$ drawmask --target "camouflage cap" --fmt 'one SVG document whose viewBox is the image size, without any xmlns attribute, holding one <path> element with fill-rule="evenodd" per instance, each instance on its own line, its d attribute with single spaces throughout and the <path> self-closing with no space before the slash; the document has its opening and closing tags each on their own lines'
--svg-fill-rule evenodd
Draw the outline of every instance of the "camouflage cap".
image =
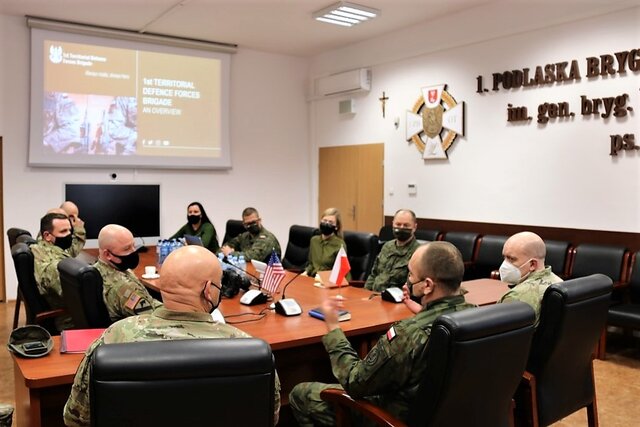
<svg viewBox="0 0 640 427">
<path fill-rule="evenodd" d="M 49 332 L 40 326 L 36 325 L 28 325 L 26 326 L 14 329 L 10 335 L 7 346 L 9 350 L 18 355 L 31 358 L 40 357 L 44 356 L 53 350 L 53 341 Z"/>
</svg>

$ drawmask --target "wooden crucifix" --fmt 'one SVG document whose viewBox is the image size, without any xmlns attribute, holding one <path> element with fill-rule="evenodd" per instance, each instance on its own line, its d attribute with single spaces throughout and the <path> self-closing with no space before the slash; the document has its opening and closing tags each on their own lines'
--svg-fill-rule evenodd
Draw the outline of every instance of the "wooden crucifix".
<svg viewBox="0 0 640 427">
<path fill-rule="evenodd" d="M 378 99 L 381 101 L 382 105 L 382 113 L 384 119 L 385 117 L 385 111 L 386 101 L 390 98 L 386 96 L 384 90 L 381 98 Z"/>
</svg>

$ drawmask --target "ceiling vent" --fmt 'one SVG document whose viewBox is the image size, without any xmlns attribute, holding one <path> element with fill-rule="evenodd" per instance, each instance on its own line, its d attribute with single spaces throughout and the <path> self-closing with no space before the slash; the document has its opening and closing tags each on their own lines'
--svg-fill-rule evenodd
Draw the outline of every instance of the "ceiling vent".
<svg viewBox="0 0 640 427">
<path fill-rule="evenodd" d="M 329 96 L 366 91 L 370 91 L 371 87 L 371 69 L 361 68 L 324 77 L 316 78 L 314 88 L 314 94 L 317 96 Z"/>
</svg>

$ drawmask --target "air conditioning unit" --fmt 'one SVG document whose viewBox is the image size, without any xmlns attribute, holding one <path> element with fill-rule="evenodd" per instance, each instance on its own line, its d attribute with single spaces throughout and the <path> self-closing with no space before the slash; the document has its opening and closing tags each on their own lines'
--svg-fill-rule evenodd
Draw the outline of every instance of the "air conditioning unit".
<svg viewBox="0 0 640 427">
<path fill-rule="evenodd" d="M 362 68 L 318 78 L 315 81 L 315 88 L 314 92 L 316 96 L 327 96 L 366 91 L 370 91 L 371 87 L 371 69 Z"/>
</svg>

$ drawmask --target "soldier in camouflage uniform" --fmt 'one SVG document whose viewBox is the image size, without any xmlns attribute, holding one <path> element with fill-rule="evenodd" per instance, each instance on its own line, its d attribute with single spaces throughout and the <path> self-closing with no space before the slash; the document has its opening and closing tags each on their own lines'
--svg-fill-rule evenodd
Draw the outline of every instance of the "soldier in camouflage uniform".
<svg viewBox="0 0 640 427">
<path fill-rule="evenodd" d="M 70 396 L 64 408 L 64 421 L 67 426 L 88 426 L 90 422 L 90 398 L 89 394 L 90 372 L 90 358 L 98 345 L 113 343 L 202 338 L 245 338 L 250 336 L 233 326 L 215 322 L 210 315 L 220 302 L 220 288 L 222 269 L 214 254 L 202 247 L 188 246 L 172 252 L 164 262 L 160 281 L 160 285 L 164 306 L 157 309 L 152 313 L 129 317 L 114 324 L 89 348 L 76 374 Z M 274 418 L 277 423 L 280 405 L 280 382 L 276 375 L 275 387 Z"/>
<path fill-rule="evenodd" d="M 544 262 L 546 254 L 546 247 L 544 242 L 537 234 L 530 232 L 521 232 L 510 237 L 505 243 L 503 249 L 504 260 L 500 268 L 501 280 L 510 284 L 511 289 L 498 302 L 521 301 L 531 305 L 535 312 L 535 326 L 539 325 L 539 320 L 542 298 L 548 286 L 563 281 L 553 273 L 550 266 L 545 267 Z"/>
<path fill-rule="evenodd" d="M 72 246 L 69 250 L 71 256 L 76 257 L 82 250 L 86 242 L 86 231 L 84 226 L 84 222 L 79 216 L 79 211 L 77 205 L 70 201 L 66 201 L 61 204 L 60 209 L 62 209 L 68 217 L 71 222 L 73 238 Z"/>
<path fill-rule="evenodd" d="M 138 266 L 138 254 L 135 250 L 133 236 L 129 230 L 119 225 L 109 224 L 102 228 L 98 236 L 99 250 L 99 260 L 93 265 L 101 274 L 103 281 L 103 298 L 112 321 L 116 321 L 129 316 L 137 315 L 162 305 L 159 301 L 153 299 L 145 287 L 130 270 Z"/>
<path fill-rule="evenodd" d="M 68 251 L 72 243 L 72 238 L 70 221 L 66 215 L 59 213 L 48 213 L 40 220 L 40 236 L 36 244 L 32 245 L 31 249 L 34 259 L 34 274 L 38 287 L 39 292 L 44 298 L 52 309 L 65 308 L 59 274 L 57 268 L 58 264 L 61 260 L 70 256 Z M 60 316 L 55 318 L 55 327 L 60 331 L 74 327 L 70 316 Z"/>
<path fill-rule="evenodd" d="M 80 111 L 73 100 L 66 93 L 50 92 L 46 92 L 44 96 L 43 115 L 43 143 L 45 147 L 49 147 L 54 153 L 62 153 L 73 152 L 82 146 Z"/>
<path fill-rule="evenodd" d="M 281 249 L 278 241 L 274 234 L 265 229 L 262 225 L 258 212 L 255 208 L 250 207 L 243 209 L 242 218 L 244 226 L 247 231 L 237 236 L 226 243 L 221 249 L 225 256 L 232 253 L 236 256 L 243 255 L 247 261 L 255 259 L 263 262 L 267 262 L 273 250 L 281 257 Z"/>
<path fill-rule="evenodd" d="M 405 283 L 408 271 L 407 265 L 414 251 L 418 248 L 419 244 L 415 237 L 415 231 L 417 227 L 417 222 L 415 214 L 412 210 L 399 210 L 395 213 L 392 226 L 395 239 L 385 243 L 377 257 L 365 284 L 365 288 L 379 293 L 392 286 L 400 287 Z"/>
<path fill-rule="evenodd" d="M 464 272 L 464 264 L 459 251 L 449 242 L 432 242 L 417 248 L 409 262 L 408 285 L 413 295 L 421 298 L 423 309 L 413 317 L 396 323 L 379 340 L 362 361 L 339 327 L 337 316 L 338 300 L 326 300 L 323 305 L 328 332 L 322 340 L 330 358 L 333 373 L 340 384 L 304 383 L 296 385 L 290 393 L 289 400 L 293 412 L 300 426 L 325 425 L 335 425 L 335 415 L 330 405 L 320 399 L 320 391 L 329 388 L 342 388 L 354 398 L 364 398 L 385 409 L 400 420 L 406 420 L 410 403 L 415 395 L 425 369 L 424 358 L 430 335 L 430 328 L 435 319 L 442 314 L 463 310 L 474 306 L 465 302 L 464 296 L 459 294 L 459 288 Z"/>
</svg>

